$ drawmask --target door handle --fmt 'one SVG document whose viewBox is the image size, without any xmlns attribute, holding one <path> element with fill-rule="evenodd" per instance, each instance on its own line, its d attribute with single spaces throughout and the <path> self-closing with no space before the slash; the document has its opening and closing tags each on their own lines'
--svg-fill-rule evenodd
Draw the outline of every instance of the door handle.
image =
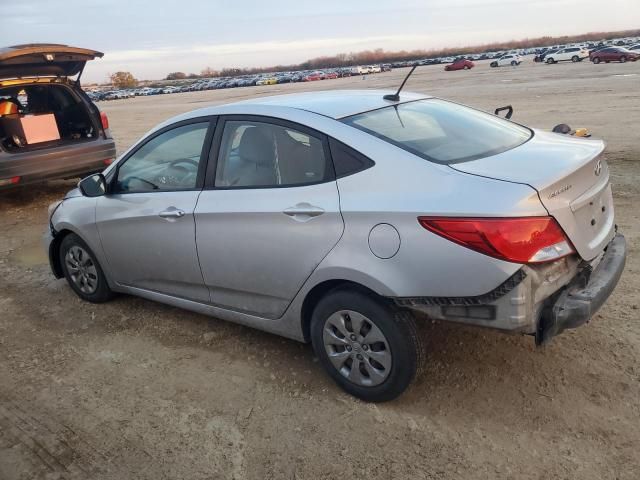
<svg viewBox="0 0 640 480">
<path fill-rule="evenodd" d="M 180 218 L 184 216 L 185 212 L 182 210 L 178 209 L 174 207 L 169 207 L 168 209 L 163 211 L 158 214 L 162 218 L 172 219 L 173 218 Z"/>
<path fill-rule="evenodd" d="M 300 221 L 306 221 L 312 218 L 322 215 L 326 211 L 319 207 L 310 204 L 306 202 L 296 204 L 292 207 L 287 208 L 282 212 L 286 215 L 291 217 L 295 220 Z"/>
</svg>

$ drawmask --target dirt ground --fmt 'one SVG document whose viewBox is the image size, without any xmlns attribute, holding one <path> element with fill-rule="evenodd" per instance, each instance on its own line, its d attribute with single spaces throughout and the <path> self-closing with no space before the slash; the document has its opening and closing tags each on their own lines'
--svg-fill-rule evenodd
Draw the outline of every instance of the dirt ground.
<svg viewBox="0 0 640 480">
<path fill-rule="evenodd" d="M 532 65 L 530 58 L 519 68 L 490 69 L 483 61 L 474 70 L 444 73 L 439 66 L 418 68 L 406 89 L 437 95 L 488 110 L 512 103 L 517 121 L 545 129 L 561 122 L 587 127 L 608 142 L 618 224 L 628 239 L 629 255 L 626 271 L 615 293 L 590 324 L 560 336 L 544 349 L 535 349 L 533 339 L 452 325 L 425 322 L 421 328 L 428 354 L 423 376 L 406 394 L 394 402 L 376 405 L 363 403 L 343 393 L 325 376 L 310 347 L 229 323 L 127 296 L 101 306 L 81 302 L 62 280 L 53 280 L 39 242 L 46 225 L 46 207 L 74 185 L 74 181 L 61 181 L 0 194 L 0 479 L 329 479 L 333 478 L 404 479 L 484 478 L 489 479 L 636 479 L 640 477 L 640 180 L 640 63 Z M 320 82 L 145 97 L 99 104 L 108 114 L 120 151 L 155 124 L 172 115 L 204 106 L 256 96 L 318 89 L 396 87 L 406 69 L 362 79 L 358 77 Z"/>
</svg>

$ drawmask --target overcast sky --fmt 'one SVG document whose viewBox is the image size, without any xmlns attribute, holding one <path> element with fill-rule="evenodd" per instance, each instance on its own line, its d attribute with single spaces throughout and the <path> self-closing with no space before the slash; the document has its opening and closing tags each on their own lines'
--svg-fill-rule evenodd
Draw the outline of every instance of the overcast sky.
<svg viewBox="0 0 640 480">
<path fill-rule="evenodd" d="M 1 0 L 3 25 L 0 35 L 1 45 L 41 42 L 62 43 L 101 50 L 105 58 L 91 62 L 85 70 L 85 81 L 104 81 L 110 71 L 129 70 L 139 79 L 161 78 L 171 71 L 199 72 L 206 67 L 262 66 L 296 63 L 316 56 L 378 48 L 389 50 L 458 46 L 530 37 L 640 28 L 640 0 L 474 0 L 170 0 Z"/>
</svg>

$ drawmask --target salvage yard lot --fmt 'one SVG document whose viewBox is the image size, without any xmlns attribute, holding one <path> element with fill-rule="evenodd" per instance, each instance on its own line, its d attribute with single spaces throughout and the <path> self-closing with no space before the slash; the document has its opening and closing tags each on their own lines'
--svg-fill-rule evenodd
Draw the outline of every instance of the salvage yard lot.
<svg viewBox="0 0 640 480">
<path fill-rule="evenodd" d="M 514 120 L 533 127 L 551 129 L 557 122 L 586 127 L 607 141 L 618 224 L 630 245 L 626 271 L 612 298 L 589 325 L 563 334 L 542 350 L 534 347 L 533 339 L 423 320 L 421 330 L 427 349 L 427 362 L 420 380 L 404 396 L 388 404 L 366 404 L 344 394 L 323 372 L 310 347 L 240 326 L 123 295 L 109 304 L 97 306 L 80 301 L 62 280 L 54 280 L 40 246 L 48 204 L 62 196 L 76 182 L 61 181 L 0 194 L 0 479 L 64 478 L 315 479 L 343 477 L 376 479 L 403 478 L 637 479 L 640 466 L 640 196 L 640 63 L 533 65 L 529 57 L 519 68 L 492 69 L 483 61 L 470 71 L 444 72 L 442 66 L 418 67 L 405 89 L 439 96 L 486 110 L 509 104 L 515 106 Z M 107 112 L 120 153 L 156 123 L 173 115 L 201 107 L 263 95 L 342 88 L 397 88 L 407 68 L 370 77 L 144 97 L 99 104 Z"/>
</svg>

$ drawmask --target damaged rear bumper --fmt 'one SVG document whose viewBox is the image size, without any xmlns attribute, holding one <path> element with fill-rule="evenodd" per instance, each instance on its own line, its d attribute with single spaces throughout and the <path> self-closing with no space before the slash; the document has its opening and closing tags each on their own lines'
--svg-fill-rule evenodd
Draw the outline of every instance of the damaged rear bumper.
<svg viewBox="0 0 640 480">
<path fill-rule="evenodd" d="M 623 272 L 626 260 L 626 242 L 624 236 L 617 233 L 613 240 L 609 243 L 601 260 L 595 269 L 586 276 L 580 277 L 552 297 L 543 311 L 536 336 L 536 343 L 541 344 L 546 343 L 554 336 L 569 328 L 576 328 L 589 321 L 606 301 L 614 290 Z"/>
<path fill-rule="evenodd" d="M 491 292 L 477 297 L 412 297 L 392 298 L 396 305 L 438 320 L 449 321 L 490 328 L 508 332 L 535 335 L 537 344 L 543 344 L 567 328 L 575 328 L 587 322 L 605 302 L 614 289 L 624 269 L 626 254 L 625 238 L 620 234 L 616 234 L 603 253 L 599 263 L 594 267 L 585 263 L 576 256 L 569 256 L 549 264 L 525 266 Z"/>
</svg>

